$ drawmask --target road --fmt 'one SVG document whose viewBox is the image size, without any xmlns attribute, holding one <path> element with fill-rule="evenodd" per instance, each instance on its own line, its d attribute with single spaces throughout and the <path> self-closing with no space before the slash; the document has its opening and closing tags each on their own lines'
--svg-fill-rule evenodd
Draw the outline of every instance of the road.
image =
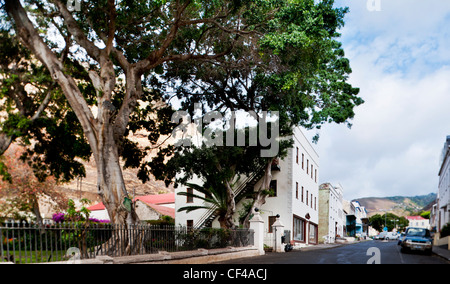
<svg viewBox="0 0 450 284">
<path fill-rule="evenodd" d="M 400 246 L 397 245 L 397 241 L 366 241 L 353 244 L 344 245 L 337 247 L 325 249 L 320 249 L 293 251 L 286 253 L 268 253 L 263 256 L 230 260 L 231 261 L 220 262 L 220 264 L 365 264 L 369 263 L 382 264 L 450 264 L 449 262 L 436 255 L 426 255 L 418 252 L 404 254 L 400 252 Z"/>
</svg>

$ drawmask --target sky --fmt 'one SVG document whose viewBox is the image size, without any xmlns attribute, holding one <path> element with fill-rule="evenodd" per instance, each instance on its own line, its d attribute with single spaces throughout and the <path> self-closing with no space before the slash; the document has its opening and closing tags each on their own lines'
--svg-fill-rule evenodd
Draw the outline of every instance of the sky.
<svg viewBox="0 0 450 284">
<path fill-rule="evenodd" d="M 318 144 L 314 146 L 320 157 L 320 183 L 329 182 L 342 185 L 344 192 L 344 198 L 348 200 L 365 197 L 380 197 L 401 195 L 408 196 L 423 195 L 438 191 L 438 181 L 439 161 L 446 137 L 450 132 L 450 1 L 433 0 L 336 0 L 336 7 L 349 7 L 349 12 L 345 18 L 345 26 L 341 30 L 342 36 L 340 40 L 353 70 L 348 82 L 361 89 L 359 96 L 366 102 L 355 109 L 356 113 L 351 130 L 344 125 L 327 124 L 318 132 L 320 136 Z M 317 132 L 315 130 L 306 133 L 312 136 Z"/>
</svg>

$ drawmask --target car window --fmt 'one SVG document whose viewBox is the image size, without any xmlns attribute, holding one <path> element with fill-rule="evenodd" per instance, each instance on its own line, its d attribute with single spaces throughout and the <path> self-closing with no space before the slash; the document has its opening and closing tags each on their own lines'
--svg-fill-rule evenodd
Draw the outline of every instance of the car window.
<svg viewBox="0 0 450 284">
<path fill-rule="evenodd" d="M 410 228 L 407 232 L 407 236 L 427 237 L 429 236 L 429 232 L 425 229 L 414 228 Z"/>
</svg>

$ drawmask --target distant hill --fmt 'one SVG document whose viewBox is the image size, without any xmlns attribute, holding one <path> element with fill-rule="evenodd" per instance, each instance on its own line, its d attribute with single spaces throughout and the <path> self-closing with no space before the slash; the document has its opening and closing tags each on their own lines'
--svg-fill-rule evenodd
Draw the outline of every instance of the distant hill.
<svg viewBox="0 0 450 284">
<path fill-rule="evenodd" d="M 415 196 L 404 196 L 382 197 L 371 197 L 354 199 L 367 209 L 369 217 L 378 214 L 384 215 L 385 211 L 395 214 L 399 216 L 410 216 L 414 212 L 419 211 L 425 208 L 426 209 L 435 201 L 437 196 L 436 193 L 431 193 L 427 195 Z"/>
</svg>

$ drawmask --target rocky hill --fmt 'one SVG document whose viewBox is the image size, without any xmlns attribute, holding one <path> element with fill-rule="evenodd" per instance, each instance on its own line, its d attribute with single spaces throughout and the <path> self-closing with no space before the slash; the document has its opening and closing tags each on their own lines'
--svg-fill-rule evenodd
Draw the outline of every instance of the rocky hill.
<svg viewBox="0 0 450 284">
<path fill-rule="evenodd" d="M 359 203 L 367 209 L 369 217 L 378 214 L 384 214 L 386 211 L 394 214 L 398 216 L 409 216 L 415 212 L 425 209 L 436 200 L 436 193 L 431 193 L 427 195 L 415 196 L 406 197 L 408 196 L 378 197 L 372 197 L 362 198 L 356 199 Z"/>
</svg>

